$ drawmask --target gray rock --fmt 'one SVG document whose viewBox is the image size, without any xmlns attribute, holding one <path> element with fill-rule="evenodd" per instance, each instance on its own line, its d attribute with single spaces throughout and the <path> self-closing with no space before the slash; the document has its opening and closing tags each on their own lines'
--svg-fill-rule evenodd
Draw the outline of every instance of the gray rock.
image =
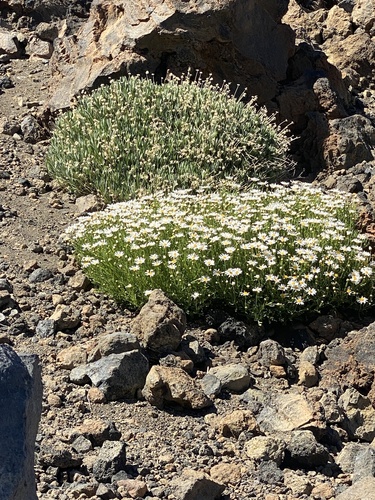
<svg viewBox="0 0 375 500">
<path fill-rule="evenodd" d="M 118 441 L 104 441 L 104 442 L 101 448 L 97 459 L 93 466 L 93 476 L 99 481 L 107 482 L 111 480 L 112 476 L 126 467 L 126 458 L 125 443 Z"/>
<path fill-rule="evenodd" d="M 357 482 L 351 486 L 341 493 L 336 496 L 336 500 L 375 500 L 375 478 L 369 477 Z"/>
<path fill-rule="evenodd" d="M 242 392 L 249 388 L 250 383 L 251 379 L 250 375 L 246 366 L 239 364 L 231 363 L 226 365 L 214 367 L 208 373 L 208 375 L 215 377 L 220 381 L 222 388 L 227 390 L 231 392 Z"/>
<path fill-rule="evenodd" d="M 342 409 L 338 403 L 338 396 L 331 391 L 326 392 L 320 400 L 320 402 L 323 408 L 324 412 L 325 419 L 328 424 L 332 424 L 337 423 L 339 424 L 343 422 L 344 417 L 344 413 Z"/>
<path fill-rule="evenodd" d="M 304 495 L 310 495 L 312 488 L 312 486 L 308 478 L 304 475 L 299 474 L 292 470 L 287 470 L 284 475 L 284 483 L 286 487 L 290 489 L 295 496 Z"/>
<path fill-rule="evenodd" d="M 57 23 L 55 22 L 50 23 L 44 22 L 40 22 L 36 27 L 35 32 L 36 34 L 40 39 L 52 42 L 58 36 L 59 32 L 59 27 Z"/>
<path fill-rule="evenodd" d="M 136 335 L 142 346 L 158 357 L 169 352 L 177 350 L 186 327 L 186 314 L 160 290 L 154 290 L 149 296 L 149 300 L 142 308 L 138 315 L 133 321 L 131 327 L 132 333 Z"/>
<path fill-rule="evenodd" d="M 306 361 L 310 363 L 315 366 L 318 362 L 320 357 L 320 353 L 318 347 L 318 346 L 313 345 L 315 346 L 310 346 L 305 349 L 304 350 L 301 354 L 300 358 L 300 362 L 302 361 Z"/>
<path fill-rule="evenodd" d="M 369 444 L 348 442 L 340 452 L 334 460 L 341 469 L 343 473 L 348 474 L 352 474 L 354 471 L 355 461 L 357 456 L 367 451 Z"/>
<path fill-rule="evenodd" d="M 102 483 L 100 483 L 96 491 L 96 496 L 104 500 L 108 500 L 117 498 L 116 491 L 116 489 L 114 485 L 110 485 Z"/>
<path fill-rule="evenodd" d="M 352 482 L 354 483 L 362 480 L 367 477 L 375 477 L 375 448 L 370 446 L 365 450 L 360 451 L 355 458 L 354 464 L 354 468 Z"/>
<path fill-rule="evenodd" d="M 201 385 L 204 393 L 209 397 L 218 395 L 221 392 L 222 388 L 222 384 L 220 380 L 215 376 L 210 373 L 207 373 L 201 380 Z"/>
<path fill-rule="evenodd" d="M 283 483 L 284 475 L 283 471 L 279 468 L 276 462 L 272 460 L 267 460 L 260 463 L 257 469 L 257 478 L 260 482 L 274 486 L 278 483 Z"/>
<path fill-rule="evenodd" d="M 2 291 L 4 290 L 10 293 L 14 292 L 13 291 L 13 288 L 10 282 L 6 279 L 2 278 L 1 280 L 0 278 L 0 291 Z"/>
<path fill-rule="evenodd" d="M 182 340 L 180 349 L 186 353 L 193 362 L 194 364 L 198 364 L 203 363 L 206 359 L 205 353 L 203 347 L 199 344 L 198 340 L 191 336 L 187 336 Z"/>
<path fill-rule="evenodd" d="M 276 393 L 270 394 L 256 417 L 258 423 L 261 431 L 266 433 L 283 432 L 306 428 L 310 429 L 320 425 L 315 419 L 314 410 L 303 395 L 291 390 L 291 391 L 278 394 Z"/>
<path fill-rule="evenodd" d="M 331 138 L 330 143 L 334 146 L 334 150 L 327 150 L 327 154 L 331 153 L 333 158 L 335 158 L 337 163 L 332 162 L 332 168 L 349 168 L 363 161 L 369 161 L 373 160 L 372 147 L 375 147 L 375 131 L 370 119 L 358 114 L 343 118 L 329 121 Z"/>
<path fill-rule="evenodd" d="M 182 475 L 171 481 L 171 486 L 174 497 L 177 500 L 214 500 L 219 498 L 224 490 L 225 486 L 213 480 L 206 474 L 192 470 L 184 470 Z"/>
<path fill-rule="evenodd" d="M 147 359 L 142 353 L 137 350 L 133 350 L 128 352 L 106 356 L 97 361 L 87 364 L 85 373 L 94 385 L 100 389 L 108 400 L 115 400 L 123 398 L 134 398 L 138 389 L 142 389 L 144 385 L 149 368 L 149 364 Z"/>
<path fill-rule="evenodd" d="M 4 308 L 7 307 L 12 304 L 12 297 L 9 291 L 5 290 L 0 290 L 0 308 Z"/>
<path fill-rule="evenodd" d="M 113 20 L 111 7 L 106 1 L 98 0 L 92 4 L 89 18 L 77 33 L 78 44 L 74 40 L 56 39 L 52 66 L 55 70 L 52 81 L 54 95 L 49 104 L 52 110 L 69 107 L 72 97 L 85 88 L 92 87 L 102 76 L 127 72 L 134 74 L 146 71 L 157 74 L 161 64 L 165 65 L 165 70 L 180 74 L 188 68 L 206 68 L 207 73 L 213 72 L 214 80 L 234 82 L 249 88 L 249 95 L 258 95 L 260 104 L 275 97 L 278 81 L 285 80 L 289 59 L 294 51 L 294 34 L 291 28 L 280 21 L 287 10 L 288 1 L 284 0 L 268 0 L 260 3 L 253 0 L 249 2 L 226 0 L 218 2 L 210 1 L 198 2 L 192 7 L 189 2 L 170 2 L 166 4 L 155 0 L 147 1 L 133 0 L 132 9 L 127 10 L 128 0 L 121 0 L 118 5 L 121 13 Z M 96 45 L 95 40 L 105 30 L 101 45 Z M 163 58 L 167 50 L 173 52 L 173 57 Z M 232 54 L 230 63 L 224 60 L 227 53 Z M 110 53 L 114 55 L 111 61 L 106 57 Z"/>
<path fill-rule="evenodd" d="M 34 452 L 35 442 L 42 406 L 42 393 L 41 370 L 36 356 L 26 356 L 20 357 L 7 345 L 1 343 L 0 348 L 0 498 L 6 500 L 36 500 L 35 476 L 34 471 Z"/>
<path fill-rule="evenodd" d="M 140 349 L 140 345 L 138 339 L 134 334 L 127 332 L 116 332 L 99 337 L 97 348 L 102 356 L 107 356 L 111 354 L 119 354 L 124 352 L 128 352 L 133 350 Z"/>
<path fill-rule="evenodd" d="M 341 319 L 330 315 L 322 315 L 315 320 L 309 324 L 309 328 L 322 339 L 327 342 L 330 342 L 339 332 L 342 321 Z"/>
<path fill-rule="evenodd" d="M 260 342 L 258 353 L 259 360 L 262 365 L 268 367 L 272 365 L 280 366 L 286 364 L 285 352 L 282 346 L 277 342 L 273 340 L 270 339 Z"/>
<path fill-rule="evenodd" d="M 72 444 L 72 449 L 78 453 L 85 453 L 91 450 L 92 448 L 92 444 L 90 440 L 81 435 L 76 438 Z"/>
<path fill-rule="evenodd" d="M 245 349 L 259 344 L 264 335 L 264 329 L 256 324 L 246 324 L 243 322 L 230 317 L 221 324 L 218 329 L 219 338 L 221 343 L 228 341 L 234 341 L 240 348 Z"/>
<path fill-rule="evenodd" d="M 67 495 L 71 498 L 93 498 L 98 488 L 98 481 L 88 481 L 86 482 L 75 482 L 70 484 L 66 491 Z"/>
<path fill-rule="evenodd" d="M 31 273 L 29 277 L 29 281 L 32 283 L 40 283 L 48 280 L 52 278 L 53 277 L 53 273 L 48 269 L 47 269 L 40 268 L 36 269 Z"/>
<path fill-rule="evenodd" d="M 81 365 L 74 368 L 70 371 L 69 378 L 71 382 L 80 385 L 90 384 L 90 379 L 88 375 L 87 374 L 87 367 L 88 365 L 84 364 L 86 365 Z"/>
<path fill-rule="evenodd" d="M 241 399 L 247 404 L 249 409 L 255 414 L 259 414 L 264 407 L 267 399 L 265 394 L 261 390 L 257 389 L 250 388 L 241 395 Z"/>
<path fill-rule="evenodd" d="M 307 430 L 298 431 L 293 431 L 290 439 L 287 443 L 285 455 L 284 465 L 291 467 L 310 469 L 320 466 L 325 466 L 330 458 L 330 456 L 326 448 L 321 444 L 317 442 L 312 432 Z"/>
<path fill-rule="evenodd" d="M 44 338 L 53 337 L 55 333 L 56 329 L 56 324 L 54 320 L 52 319 L 46 319 L 39 321 L 36 327 L 36 333 L 39 337 Z"/>
<path fill-rule="evenodd" d="M 0 55 L 6 55 L 13 58 L 18 57 L 20 53 L 20 45 L 17 37 L 17 33 L 6 30 L 1 29 L 0 34 Z"/>
<path fill-rule="evenodd" d="M 343 426 L 352 439 L 358 439 L 370 442 L 375 438 L 375 410 L 369 398 L 361 395 L 357 390 L 349 387 L 339 399 L 339 404 L 344 411 L 346 417 L 343 422 Z"/>
<path fill-rule="evenodd" d="M 42 441 L 38 457 L 38 461 L 42 466 L 53 467 L 64 469 L 80 466 L 83 459 L 76 455 L 69 445 L 60 441 L 57 439 Z"/>
<path fill-rule="evenodd" d="M 284 441 L 280 437 L 264 436 L 256 436 L 251 439 L 245 443 L 244 449 L 247 457 L 257 463 L 261 463 L 262 461 L 266 461 L 273 460 L 278 466 L 282 463 L 284 459 L 284 451 L 286 446 Z"/>
<path fill-rule="evenodd" d="M 21 122 L 20 126 L 25 142 L 34 144 L 46 138 L 47 136 L 44 130 L 39 124 L 35 117 L 31 115 L 27 115 Z"/>
<path fill-rule="evenodd" d="M 150 404 L 159 408 L 163 407 L 165 403 L 172 402 L 184 407 L 195 409 L 201 409 L 209 406 L 213 403 L 204 393 L 200 385 L 193 379 L 181 368 L 175 368 L 154 365 L 147 376 L 143 392 L 144 397 Z"/>
</svg>

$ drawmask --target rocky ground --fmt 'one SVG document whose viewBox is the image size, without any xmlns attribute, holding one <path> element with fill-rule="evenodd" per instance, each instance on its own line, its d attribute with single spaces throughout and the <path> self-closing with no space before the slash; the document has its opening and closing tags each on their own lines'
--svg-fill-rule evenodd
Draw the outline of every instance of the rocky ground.
<svg viewBox="0 0 375 500">
<path fill-rule="evenodd" d="M 252 498 L 269 500 L 373 498 L 375 487 L 375 327 L 372 316 L 360 319 L 333 315 L 321 316 L 308 325 L 297 325 L 265 332 L 218 311 L 212 311 L 199 323 L 185 325 L 184 314 L 164 297 L 155 295 L 137 318 L 94 290 L 77 268 L 68 249 L 58 238 L 83 210 L 95 208 L 95 200 L 88 198 L 74 199 L 50 180 L 42 163 L 48 143 L 48 131 L 35 120 L 46 99 L 50 71 L 47 57 L 29 57 L 3 58 L 0 67 L 0 223 L 0 342 L 10 344 L 20 353 L 37 353 L 42 366 L 44 391 L 42 418 L 36 444 L 37 495 L 42 499 L 126 498 L 198 500 L 219 498 L 236 500 Z M 351 179 L 350 173 L 339 178 Z"/>
</svg>

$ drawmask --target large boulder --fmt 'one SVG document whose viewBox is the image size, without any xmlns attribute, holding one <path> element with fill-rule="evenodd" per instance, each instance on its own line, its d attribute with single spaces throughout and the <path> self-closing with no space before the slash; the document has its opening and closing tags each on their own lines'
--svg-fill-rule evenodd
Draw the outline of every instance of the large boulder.
<svg viewBox="0 0 375 500">
<path fill-rule="evenodd" d="M 93 0 L 89 18 L 75 36 L 64 37 L 55 42 L 55 50 L 51 61 L 53 74 L 52 97 L 48 106 L 53 110 L 69 107 L 72 98 L 83 89 L 97 86 L 112 77 L 149 71 L 158 79 L 164 78 L 168 70 L 178 74 L 187 71 L 189 67 L 201 69 L 207 75 L 212 72 L 215 81 L 227 80 L 248 88 L 250 94 L 258 96 L 259 102 L 263 103 L 275 97 L 278 82 L 285 79 L 288 60 L 294 51 L 294 34 L 292 28 L 280 22 L 287 9 L 288 0 L 211 0 L 201 1 L 166 0 L 162 2 L 158 0 Z"/>
<path fill-rule="evenodd" d="M 18 356 L 12 348 L 2 343 L 0 349 L 0 499 L 5 500 L 37 500 L 35 481 L 34 466 L 34 453 L 35 441 L 42 408 L 42 394 L 41 371 L 37 356 Z"/>
</svg>

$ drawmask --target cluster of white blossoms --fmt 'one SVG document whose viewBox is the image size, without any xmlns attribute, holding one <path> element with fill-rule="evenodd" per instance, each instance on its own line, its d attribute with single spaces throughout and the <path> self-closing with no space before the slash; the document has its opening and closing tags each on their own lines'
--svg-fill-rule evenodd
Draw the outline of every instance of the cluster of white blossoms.
<svg viewBox="0 0 375 500">
<path fill-rule="evenodd" d="M 288 320 L 307 311 L 318 311 L 328 307 L 371 303 L 375 271 L 370 252 L 366 248 L 366 238 L 355 230 L 356 208 L 350 195 L 333 191 L 326 193 L 310 185 L 299 183 L 268 184 L 254 181 L 254 186 L 245 192 L 225 193 L 175 191 L 168 195 L 157 194 L 126 202 L 109 205 L 104 211 L 82 218 L 67 231 L 86 274 L 102 289 L 117 299 L 140 307 L 151 289 L 160 288 L 189 312 L 200 312 L 204 306 L 217 300 L 260 322 L 265 319 Z"/>
</svg>

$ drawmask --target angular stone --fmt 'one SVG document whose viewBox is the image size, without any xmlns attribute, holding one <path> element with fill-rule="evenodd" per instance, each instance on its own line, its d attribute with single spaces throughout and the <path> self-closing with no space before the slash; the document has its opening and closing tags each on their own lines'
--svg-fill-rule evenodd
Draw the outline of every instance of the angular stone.
<svg viewBox="0 0 375 500">
<path fill-rule="evenodd" d="M 234 484 L 238 483 L 241 479 L 242 475 L 241 468 L 238 464 L 232 463 L 226 463 L 222 462 L 216 465 L 211 468 L 209 473 L 211 478 L 216 482 L 222 484 Z"/>
<path fill-rule="evenodd" d="M 319 378 L 317 369 L 315 367 L 311 362 L 307 361 L 302 361 L 299 366 L 298 371 L 298 382 L 299 384 L 309 388 L 315 386 L 317 383 Z"/>
<path fill-rule="evenodd" d="M 342 340 L 332 341 L 327 347 L 324 354 L 326 359 L 319 369 L 321 379 L 319 385 L 327 388 L 334 387 L 338 385 L 344 389 L 353 386 L 357 388 L 366 390 L 374 382 L 375 362 L 375 322 L 358 331 L 351 332 Z"/>
<path fill-rule="evenodd" d="M 340 318 L 337 318 L 330 315 L 322 315 L 315 320 L 309 324 L 309 328 L 315 333 L 322 339 L 327 342 L 330 342 L 339 332 L 342 321 Z"/>
<path fill-rule="evenodd" d="M 149 368 L 149 364 L 147 359 L 142 353 L 137 350 L 133 350 L 128 352 L 106 356 L 97 361 L 87 364 L 85 372 L 93 384 L 100 389 L 108 401 L 124 398 L 134 398 L 138 389 L 142 389 L 144 385 Z"/>
<path fill-rule="evenodd" d="M 89 384 L 91 382 L 89 377 L 88 376 L 86 371 L 87 367 L 87 365 L 79 365 L 71 370 L 70 375 L 69 373 L 69 378 L 71 382 L 79 385 Z"/>
<path fill-rule="evenodd" d="M 45 59 L 50 59 L 53 51 L 53 46 L 49 41 L 43 40 L 36 36 L 32 36 L 29 40 L 26 47 L 25 51 L 27 55 L 34 57 Z"/>
<path fill-rule="evenodd" d="M 298 429 L 314 427 L 316 423 L 313 410 L 303 395 L 297 393 L 289 392 L 290 393 L 276 394 L 272 395 L 270 399 L 263 406 L 256 418 L 261 431 L 269 433 L 278 432 L 285 432 Z"/>
<path fill-rule="evenodd" d="M 126 479 L 117 481 L 117 485 L 120 492 L 122 495 L 122 491 L 128 495 L 132 498 L 143 498 L 147 492 L 148 488 L 147 489 L 147 484 L 143 481 L 135 479 Z"/>
<path fill-rule="evenodd" d="M 242 392 L 249 388 L 251 378 L 247 368 L 243 365 L 234 363 L 230 363 L 222 366 L 218 366 L 211 369 L 208 373 L 208 375 L 216 377 L 220 381 L 222 389 L 225 389 L 231 392 Z"/>
<path fill-rule="evenodd" d="M 320 400 L 320 402 L 324 410 L 325 421 L 329 424 L 338 423 L 342 423 L 344 417 L 344 413 L 342 409 L 338 403 L 338 397 L 333 391 L 329 391 L 324 394 Z"/>
<path fill-rule="evenodd" d="M 46 281 L 51 278 L 53 277 L 53 273 L 48 269 L 39 268 L 35 270 L 30 274 L 29 279 L 30 283 L 40 283 Z"/>
<path fill-rule="evenodd" d="M 327 450 L 324 446 L 317 442 L 312 432 L 307 430 L 297 431 L 292 432 L 290 440 L 288 440 L 285 455 L 284 465 L 291 467 L 301 468 L 300 467 L 310 470 L 316 467 L 326 465 L 330 457 L 330 456 Z"/>
<path fill-rule="evenodd" d="M 55 48 L 51 65 L 53 70 L 52 87 L 55 94 L 48 105 L 54 110 L 68 107 L 72 98 L 84 88 L 95 86 L 104 78 L 111 75 L 143 73 L 147 70 L 159 77 L 161 64 L 165 66 L 161 76 L 168 71 L 178 75 L 190 68 L 205 68 L 207 73 L 214 73 L 214 80 L 235 82 L 249 89 L 249 95 L 257 95 L 260 103 L 273 98 L 277 90 L 277 82 L 285 79 L 289 59 L 294 51 L 294 34 L 291 28 L 280 21 L 289 3 L 284 0 L 270 0 L 266 2 L 230 0 L 210 0 L 192 4 L 188 2 L 161 2 L 157 0 L 134 0 L 129 8 L 128 0 L 119 1 L 116 8 L 105 0 L 98 0 L 92 4 L 89 18 L 74 37 L 66 37 L 55 40 Z M 228 54 L 232 54 L 230 60 L 226 60 Z"/>
<path fill-rule="evenodd" d="M 53 314 L 51 315 L 50 319 L 56 322 L 57 328 L 63 330 L 72 329 L 78 326 L 80 322 L 80 314 L 79 310 L 67 305 L 62 304 L 58 304 Z"/>
<path fill-rule="evenodd" d="M 79 345 L 66 348 L 60 351 L 57 356 L 57 362 L 60 366 L 62 368 L 70 370 L 80 365 L 85 363 L 87 359 L 87 353 L 85 349 Z"/>
<path fill-rule="evenodd" d="M 234 341 L 242 350 L 259 344 L 264 335 L 264 329 L 256 324 L 248 324 L 230 317 L 221 324 L 218 329 L 219 340 L 220 344 L 229 341 Z"/>
<path fill-rule="evenodd" d="M 219 498 L 224 490 L 225 486 L 216 482 L 205 473 L 192 470 L 187 470 L 185 469 L 181 476 L 171 481 L 171 486 L 175 500 L 193 500 L 197 499 L 202 500 L 215 500 Z"/>
<path fill-rule="evenodd" d="M 26 499 L 37 500 L 35 484 L 34 463 L 34 455 L 35 441 L 42 408 L 42 388 L 40 367 L 36 356 L 27 356 L 19 357 L 9 345 L 1 344 L 0 350 L 0 495 L 2 499 L 22 500 Z"/>
<path fill-rule="evenodd" d="M 82 458 L 78 457 L 74 452 L 72 452 L 71 446 L 56 439 L 51 439 L 53 440 L 43 441 L 41 446 L 38 458 L 39 463 L 43 466 L 57 467 L 61 469 L 66 469 L 79 466 L 82 462 Z"/>
<path fill-rule="evenodd" d="M 177 350 L 186 327 L 186 314 L 175 304 L 160 290 L 154 290 L 149 296 L 149 300 L 142 308 L 138 315 L 133 321 L 131 327 L 131 332 L 137 336 L 142 346 L 146 348 L 158 356 Z"/>
<path fill-rule="evenodd" d="M 353 477 L 352 482 L 354 483 L 362 480 L 367 477 L 375 477 L 375 448 L 370 446 L 365 450 L 360 451 L 355 458 L 354 465 Z"/>
<path fill-rule="evenodd" d="M 78 453 L 85 453 L 91 450 L 93 446 L 92 445 L 91 441 L 83 436 L 78 436 L 74 441 L 72 444 L 72 449 Z"/>
<path fill-rule="evenodd" d="M 269 367 L 272 365 L 280 366 L 286 364 L 285 352 L 282 346 L 277 342 L 273 340 L 270 339 L 263 341 L 259 344 L 259 349 L 257 354 L 259 358 L 260 363 L 264 366 Z"/>
<path fill-rule="evenodd" d="M 164 367 L 154 365 L 147 376 L 144 388 L 142 392 L 145 398 L 150 404 L 159 408 L 163 407 L 165 403 L 172 402 L 191 409 L 201 409 L 211 405 L 212 401 L 205 395 L 198 383 L 193 379 L 183 370 L 179 368 Z"/>
<path fill-rule="evenodd" d="M 218 425 L 219 430 L 224 437 L 233 437 L 238 438 L 239 435 L 244 431 L 255 433 L 259 432 L 258 426 L 253 414 L 250 410 L 236 410 L 231 413 L 227 415 L 219 420 Z"/>
<path fill-rule="evenodd" d="M 82 196 L 76 199 L 75 203 L 76 211 L 78 215 L 83 215 L 84 213 L 88 213 L 98 211 L 102 206 L 102 204 L 96 195 L 92 194 Z"/>
<path fill-rule="evenodd" d="M 340 467 L 344 474 L 352 474 L 354 471 L 355 461 L 358 456 L 367 451 L 369 445 L 364 443 L 358 443 L 348 442 L 340 452 L 335 459 L 335 461 Z"/>
<path fill-rule="evenodd" d="M 352 21 L 356 26 L 360 26 L 366 30 L 366 31 L 370 31 L 374 26 L 375 22 L 375 3 L 371 0 L 356 0 L 352 13 Z"/>
<path fill-rule="evenodd" d="M 343 421 L 343 426 L 347 431 L 352 439 L 358 439 L 370 442 L 375 438 L 375 410 L 368 397 L 362 396 L 355 388 L 348 388 L 345 392 L 339 399 L 339 403 L 345 413 L 347 418 Z"/>
<path fill-rule="evenodd" d="M 77 427 L 72 430 L 72 436 L 82 436 L 88 439 L 92 442 L 94 446 L 101 446 L 104 441 L 108 441 L 119 440 L 121 437 L 121 433 L 117 429 L 114 423 L 101 420 L 97 419 L 85 419 L 81 425 Z"/>
<path fill-rule="evenodd" d="M 357 482 L 351 486 L 341 493 L 336 496 L 336 500 L 375 500 L 375 478 L 369 477 Z"/>
<path fill-rule="evenodd" d="M 139 342 L 137 338 L 134 334 L 127 332 L 115 332 L 113 333 L 101 336 L 98 339 L 97 347 L 102 357 L 107 356 L 111 354 L 120 354 L 124 352 L 127 352 L 141 348 Z"/>
<path fill-rule="evenodd" d="M 118 441 L 104 441 L 104 442 L 101 448 L 97 459 L 93 466 L 93 476 L 99 481 L 107 482 L 111 480 L 112 476 L 126 467 L 126 458 L 125 443 Z"/>
<path fill-rule="evenodd" d="M 55 333 L 56 329 L 56 324 L 54 320 L 50 319 L 47 318 L 38 322 L 38 323 L 35 330 L 37 335 L 41 338 L 44 338 L 53 337 Z"/>
<path fill-rule="evenodd" d="M 256 436 L 251 439 L 245 443 L 244 449 L 247 456 L 252 460 L 258 462 L 270 460 L 275 461 L 279 465 L 281 464 L 284 458 L 284 451 L 286 446 L 284 441 L 279 438 L 268 436 Z"/>
<path fill-rule="evenodd" d="M 204 393 L 209 397 L 218 395 L 220 393 L 222 389 L 222 385 L 221 381 L 217 377 L 210 373 L 207 373 L 201 380 L 201 386 L 203 390 Z"/>
<path fill-rule="evenodd" d="M 0 55 L 5 54 L 12 57 L 17 57 L 19 54 L 19 43 L 17 37 L 17 33 L 8 31 L 0 30 Z"/>
<path fill-rule="evenodd" d="M 82 271 L 78 271 L 69 279 L 68 283 L 68 287 L 69 286 L 75 290 L 80 291 L 82 291 L 80 290 L 86 291 L 90 288 L 91 284 L 90 280 L 84 275 Z"/>
<path fill-rule="evenodd" d="M 284 482 L 285 486 L 291 490 L 294 495 L 309 495 L 312 490 L 312 486 L 308 478 L 293 471 L 287 470 L 284 474 Z"/>
<path fill-rule="evenodd" d="M 39 123 L 37 119 L 32 115 L 27 115 L 21 122 L 20 126 L 23 136 L 24 141 L 28 143 L 34 144 L 46 138 L 47 137 L 47 133 Z"/>
</svg>

